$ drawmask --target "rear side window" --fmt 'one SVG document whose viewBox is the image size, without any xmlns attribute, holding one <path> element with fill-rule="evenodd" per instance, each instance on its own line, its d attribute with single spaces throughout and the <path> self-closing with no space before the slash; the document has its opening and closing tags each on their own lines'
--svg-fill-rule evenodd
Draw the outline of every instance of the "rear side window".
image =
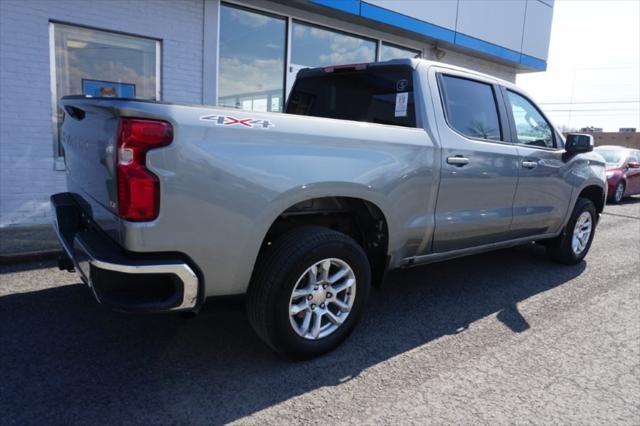
<svg viewBox="0 0 640 426">
<path fill-rule="evenodd" d="M 441 91 L 449 125 L 459 132 L 468 137 L 492 140 L 502 140 L 500 124 L 495 95 L 492 85 L 473 80 L 445 75 L 441 75 Z"/>
<path fill-rule="evenodd" d="M 395 66 L 393 67 L 375 67 L 360 71 L 351 70 L 345 71 L 338 68 L 332 72 L 325 72 L 301 78 L 296 81 L 288 101 L 286 113 L 366 122 L 411 127 L 416 127 L 412 69 L 408 66 Z"/>
<path fill-rule="evenodd" d="M 515 124 L 518 143 L 528 145 L 550 148 L 555 147 L 554 142 L 553 131 L 551 126 L 533 104 L 525 98 L 515 92 L 507 91 L 508 97 L 512 112 Z"/>
</svg>

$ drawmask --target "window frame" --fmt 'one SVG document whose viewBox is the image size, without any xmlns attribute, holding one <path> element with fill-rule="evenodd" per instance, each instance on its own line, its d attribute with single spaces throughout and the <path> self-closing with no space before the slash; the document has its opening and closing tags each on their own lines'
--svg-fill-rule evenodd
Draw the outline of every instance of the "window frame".
<svg viewBox="0 0 640 426">
<path fill-rule="evenodd" d="M 546 151 L 560 151 L 564 150 L 564 145 L 561 138 L 559 136 L 556 128 L 554 127 L 549 119 L 535 102 L 531 98 L 520 91 L 500 85 L 500 90 L 502 95 L 502 99 L 510 125 L 511 131 L 509 137 L 510 141 L 513 145 Z M 508 92 L 511 92 L 521 97 L 530 103 L 546 122 L 552 132 L 553 143 L 554 147 L 545 147 L 523 144 L 518 142 L 517 130 L 511 104 L 508 96 Z"/>
<path fill-rule="evenodd" d="M 497 95 L 500 91 L 499 85 L 493 82 L 485 81 L 475 78 L 466 74 L 459 74 L 451 72 L 437 71 L 436 78 L 443 112 L 446 124 L 453 131 L 457 134 L 467 139 L 476 141 L 494 143 L 507 144 L 511 144 L 509 137 L 511 134 L 511 126 L 507 117 L 507 113 L 502 99 L 502 95 Z M 488 86 L 491 88 L 495 103 L 500 133 L 500 139 L 489 139 L 471 136 L 463 133 L 454 127 L 451 123 L 447 106 L 447 101 L 446 86 L 444 81 L 444 77 L 451 77 L 470 81 Z"/>
<path fill-rule="evenodd" d="M 155 93 L 157 102 L 162 102 L 162 96 L 162 39 L 131 33 L 106 29 L 68 22 L 55 20 L 49 20 L 48 24 L 49 38 L 49 64 L 51 103 L 52 125 L 53 129 L 52 133 L 52 146 L 54 161 L 54 170 L 63 171 L 66 169 L 63 157 L 61 153 L 61 144 L 59 139 L 58 104 L 56 64 L 56 48 L 55 29 L 56 25 L 68 26 L 86 30 L 103 32 L 116 35 L 139 38 L 154 42 L 155 48 L 155 72 L 156 82 Z"/>
</svg>

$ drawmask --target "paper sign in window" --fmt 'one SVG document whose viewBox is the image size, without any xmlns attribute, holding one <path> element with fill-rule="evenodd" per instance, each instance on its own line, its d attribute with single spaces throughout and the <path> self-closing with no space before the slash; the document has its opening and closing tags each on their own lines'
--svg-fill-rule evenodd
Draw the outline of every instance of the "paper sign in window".
<svg viewBox="0 0 640 426">
<path fill-rule="evenodd" d="M 407 115 L 408 96 L 408 92 L 401 92 L 396 94 L 395 109 L 395 117 L 406 117 Z"/>
</svg>

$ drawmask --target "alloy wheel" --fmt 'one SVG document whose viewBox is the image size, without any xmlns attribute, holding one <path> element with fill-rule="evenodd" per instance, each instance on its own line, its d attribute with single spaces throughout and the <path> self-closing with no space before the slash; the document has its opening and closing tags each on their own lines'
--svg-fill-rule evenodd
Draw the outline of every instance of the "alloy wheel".
<svg viewBox="0 0 640 426">
<path fill-rule="evenodd" d="M 353 307 L 356 290 L 356 280 L 354 272 L 350 266 L 342 260 L 335 258 L 328 258 L 319 261 L 310 266 L 299 278 L 294 287 L 289 301 L 289 317 L 291 326 L 298 335 L 309 340 L 317 340 L 328 336 L 333 333 L 345 322 Z"/>
</svg>

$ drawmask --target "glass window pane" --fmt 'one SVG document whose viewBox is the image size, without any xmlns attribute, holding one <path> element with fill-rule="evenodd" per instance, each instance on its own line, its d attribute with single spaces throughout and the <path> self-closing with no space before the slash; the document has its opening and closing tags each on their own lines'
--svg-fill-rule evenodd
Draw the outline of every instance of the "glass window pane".
<svg viewBox="0 0 640 426">
<path fill-rule="evenodd" d="M 501 140 L 501 133 L 496 102 L 492 86 L 488 84 L 457 77 L 443 75 L 442 78 L 445 103 L 447 116 L 450 126 L 466 136 L 484 139 Z"/>
<path fill-rule="evenodd" d="M 348 120 L 412 127 L 416 126 L 413 89 L 412 84 L 412 69 L 407 66 L 373 67 L 363 71 L 332 73 L 323 73 L 298 79 L 293 88 L 287 108 L 287 113 Z"/>
<path fill-rule="evenodd" d="M 385 61 L 395 59 L 413 58 L 417 58 L 421 56 L 421 54 L 419 51 L 405 48 L 385 43 L 382 43 L 380 58 L 381 61 Z"/>
<path fill-rule="evenodd" d="M 309 67 L 320 67 L 329 65 L 350 64 L 355 63 L 374 62 L 376 57 L 376 42 L 371 40 L 333 31 L 299 22 L 293 21 L 291 64 Z"/>
<path fill-rule="evenodd" d="M 536 108 L 525 98 L 513 92 L 508 91 L 508 96 L 511 106 L 515 123 L 518 143 L 529 145 L 554 148 L 553 132 L 552 128 Z"/>
<path fill-rule="evenodd" d="M 54 24 L 56 87 L 56 94 L 58 98 L 69 95 L 81 95 L 112 97 L 124 97 L 157 100 L 157 82 L 159 77 L 156 73 L 156 51 L 157 41 L 149 39 L 60 24 Z M 62 113 L 57 107 L 57 122 L 61 123 Z"/>
<path fill-rule="evenodd" d="M 220 11 L 219 82 L 218 104 L 240 109 L 282 111 L 282 101 L 284 90 L 286 24 L 284 19 L 222 4 Z"/>
</svg>

